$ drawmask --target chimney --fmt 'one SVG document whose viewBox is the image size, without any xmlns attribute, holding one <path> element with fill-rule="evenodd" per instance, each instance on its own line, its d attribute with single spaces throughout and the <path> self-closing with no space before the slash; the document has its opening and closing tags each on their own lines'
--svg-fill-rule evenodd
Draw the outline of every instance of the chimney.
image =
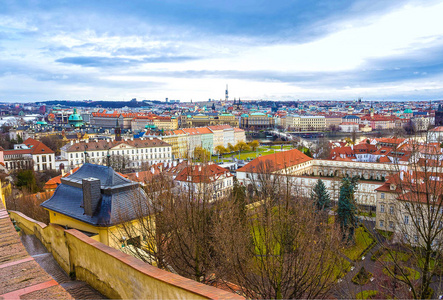
<svg viewBox="0 0 443 300">
<path fill-rule="evenodd" d="M 138 178 L 139 177 L 139 173 L 137 171 L 136 173 L 136 177 Z"/>
<path fill-rule="evenodd" d="M 172 164 L 173 164 L 173 167 L 177 166 L 177 161 L 174 160 Z"/>
<path fill-rule="evenodd" d="M 96 210 L 100 202 L 101 196 L 101 189 L 100 180 L 96 178 L 91 177 L 82 180 L 83 200 L 84 211 L 87 216 L 92 216 Z"/>
<path fill-rule="evenodd" d="M 155 171 L 154 167 L 151 167 L 151 173 L 154 174 L 155 172 Z"/>
<path fill-rule="evenodd" d="M 400 179 L 403 181 L 404 178 L 403 171 L 400 171 Z"/>
<path fill-rule="evenodd" d="M 74 143 L 74 141 L 72 139 L 70 142 L 70 145 L 73 145 Z"/>
</svg>

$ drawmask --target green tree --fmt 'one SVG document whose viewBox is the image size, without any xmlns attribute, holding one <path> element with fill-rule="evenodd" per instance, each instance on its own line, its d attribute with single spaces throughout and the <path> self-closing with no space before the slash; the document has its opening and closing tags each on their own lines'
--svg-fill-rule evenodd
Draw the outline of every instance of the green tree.
<svg viewBox="0 0 443 300">
<path fill-rule="evenodd" d="M 17 140 L 18 144 L 24 143 L 23 142 L 23 138 L 19 135 L 17 135 Z"/>
<path fill-rule="evenodd" d="M 235 146 L 230 143 L 229 142 L 227 148 L 230 153 L 237 151 L 237 150 L 236 146 Z"/>
<path fill-rule="evenodd" d="M 201 147 L 196 147 L 194 150 L 194 158 L 199 161 L 204 162 L 205 162 L 209 161 L 211 156 L 210 152 L 206 149 Z"/>
<path fill-rule="evenodd" d="M 238 212 L 238 216 L 240 220 L 246 220 L 246 190 L 245 186 L 240 184 L 236 177 L 234 177 L 233 181 L 233 185 L 232 196 L 235 206 L 233 207 L 237 208 Z"/>
<path fill-rule="evenodd" d="M 32 170 L 23 170 L 18 172 L 17 177 L 16 185 L 18 188 L 25 189 L 31 193 L 35 193 L 39 191 L 34 171 Z"/>
<path fill-rule="evenodd" d="M 223 146 L 221 145 L 219 145 L 215 147 L 215 151 L 218 155 L 222 155 L 226 153 L 227 153 L 228 150 Z"/>
<path fill-rule="evenodd" d="M 260 145 L 259 141 L 255 140 L 247 144 L 251 147 L 252 151 L 255 151 Z"/>
<path fill-rule="evenodd" d="M 330 196 L 323 181 L 319 178 L 318 180 L 312 191 L 311 196 L 314 202 L 315 206 L 318 211 L 326 210 L 330 208 Z"/>
<path fill-rule="evenodd" d="M 357 183 L 357 177 L 349 178 L 351 177 L 344 177 L 342 181 L 340 189 L 340 193 L 338 203 L 337 220 L 343 233 L 343 238 L 347 238 L 348 240 L 352 240 L 354 236 L 354 232 L 357 221 L 356 213 L 357 211 L 354 194 Z"/>
<path fill-rule="evenodd" d="M 250 151 L 251 149 L 251 148 L 248 144 L 243 141 L 239 141 L 236 145 L 236 146 L 239 152 L 240 151 Z"/>
</svg>

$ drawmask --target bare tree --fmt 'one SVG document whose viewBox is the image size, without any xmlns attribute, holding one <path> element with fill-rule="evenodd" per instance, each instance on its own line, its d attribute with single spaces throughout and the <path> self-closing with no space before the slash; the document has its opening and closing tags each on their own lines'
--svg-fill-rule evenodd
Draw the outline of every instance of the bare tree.
<svg viewBox="0 0 443 300">
<path fill-rule="evenodd" d="M 423 299 L 431 297 L 433 292 L 442 293 L 441 280 L 442 276 L 443 248 L 443 200 L 442 196 L 443 192 L 442 153 L 439 145 L 409 140 L 409 143 L 396 151 L 408 154 L 410 158 L 407 164 L 401 164 L 398 159 L 396 173 L 391 175 L 389 181 L 385 183 L 387 191 L 379 201 L 379 210 L 377 218 L 380 223 L 385 223 L 387 228 L 394 232 L 392 240 L 385 243 L 383 248 L 390 257 L 387 261 L 380 260 L 384 265 L 384 270 L 400 284 L 407 285 L 410 290 L 410 297 L 417 299 Z"/>
<path fill-rule="evenodd" d="M 255 208 L 249 211 L 246 219 L 242 217 L 241 210 L 236 201 L 225 203 L 214 225 L 216 243 L 220 259 L 220 266 L 225 271 L 220 273 L 225 275 L 224 280 L 228 282 L 227 286 L 240 291 L 249 298 L 283 299 L 296 298 L 317 298 L 328 297 L 329 293 L 341 271 L 341 259 L 337 256 L 340 238 L 339 231 L 334 224 L 329 224 L 317 214 L 311 200 L 302 196 L 302 191 L 298 190 L 293 177 L 284 175 L 274 176 L 270 165 L 265 163 L 259 166 L 260 170 L 251 177 L 254 192 Z"/>
</svg>

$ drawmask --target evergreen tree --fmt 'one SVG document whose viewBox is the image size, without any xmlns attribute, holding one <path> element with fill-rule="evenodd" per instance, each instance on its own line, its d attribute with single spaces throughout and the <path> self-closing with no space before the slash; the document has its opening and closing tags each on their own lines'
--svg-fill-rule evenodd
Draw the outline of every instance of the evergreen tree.
<svg viewBox="0 0 443 300">
<path fill-rule="evenodd" d="M 354 236 L 354 232 L 357 221 L 356 213 L 357 209 L 355 204 L 354 191 L 356 187 L 358 178 L 356 177 L 350 178 L 346 177 L 342 179 L 342 181 L 340 189 L 340 193 L 338 202 L 337 219 L 339 223 L 343 233 L 343 238 L 347 238 L 348 240 L 352 240 Z"/>
<path fill-rule="evenodd" d="M 321 179 L 319 179 L 313 189 L 311 196 L 318 211 L 326 210 L 331 207 L 330 206 L 330 197 L 328 192 L 324 183 Z"/>
<path fill-rule="evenodd" d="M 236 177 L 234 177 L 233 182 L 233 191 L 232 189 L 233 200 L 235 204 L 235 206 L 238 210 L 237 212 L 240 220 L 242 222 L 246 220 L 246 190 L 245 186 L 240 184 Z"/>
</svg>

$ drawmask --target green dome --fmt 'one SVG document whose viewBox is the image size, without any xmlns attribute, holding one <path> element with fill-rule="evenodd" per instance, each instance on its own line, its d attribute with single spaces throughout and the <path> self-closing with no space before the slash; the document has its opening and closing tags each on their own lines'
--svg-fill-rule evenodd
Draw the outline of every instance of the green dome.
<svg viewBox="0 0 443 300">
<path fill-rule="evenodd" d="M 69 116 L 68 121 L 83 121 L 82 116 L 78 114 L 76 108 L 74 108 L 74 112 L 73 114 Z"/>
<path fill-rule="evenodd" d="M 405 109 L 404 111 L 405 115 L 407 113 L 413 113 L 411 109 L 407 108 L 409 109 Z"/>
<path fill-rule="evenodd" d="M 83 126 L 83 120 L 82 116 L 77 113 L 77 109 L 75 107 L 74 110 L 73 114 L 69 116 L 68 121 L 68 123 L 72 126 L 76 127 L 80 127 Z"/>
<path fill-rule="evenodd" d="M 47 122 L 43 121 L 37 121 L 36 124 L 39 125 L 47 125 Z"/>
</svg>

